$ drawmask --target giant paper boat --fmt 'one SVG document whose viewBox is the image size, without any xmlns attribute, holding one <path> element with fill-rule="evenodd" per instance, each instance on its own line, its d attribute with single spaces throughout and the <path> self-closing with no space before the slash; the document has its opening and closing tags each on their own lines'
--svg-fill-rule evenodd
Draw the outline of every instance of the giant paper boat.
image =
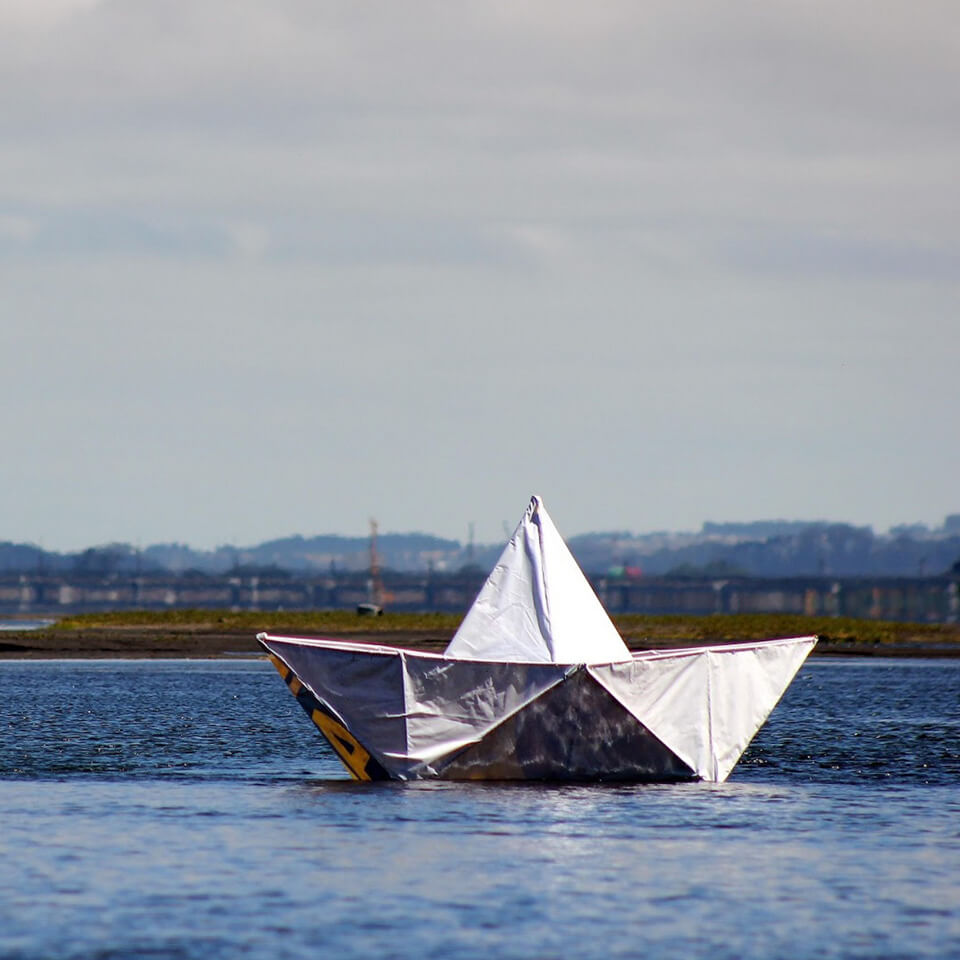
<svg viewBox="0 0 960 960">
<path fill-rule="evenodd" d="M 283 637 L 260 633 L 258 639 L 297 699 L 357 781 L 395 779 L 724 781 L 817 642 L 813 636 L 748 643 L 630 653 L 538 498 L 534 497 L 497 563 L 443 654 L 342 640 Z"/>
</svg>

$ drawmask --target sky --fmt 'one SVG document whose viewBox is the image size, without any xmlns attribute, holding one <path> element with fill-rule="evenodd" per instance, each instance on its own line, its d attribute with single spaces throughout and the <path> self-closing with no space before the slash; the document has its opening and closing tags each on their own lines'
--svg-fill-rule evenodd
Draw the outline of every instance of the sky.
<svg viewBox="0 0 960 960">
<path fill-rule="evenodd" d="M 417 531 L 493 543 L 518 521 L 532 492 L 540 493 L 562 533 L 699 529 L 704 520 L 828 519 L 885 528 L 960 511 L 960 14 L 953 2 L 566 2 L 330 2 L 313 0 L 0 0 L 0 538 L 68 550 L 112 541 L 250 544 L 295 533 L 365 534 L 371 515 L 384 531 Z"/>
</svg>

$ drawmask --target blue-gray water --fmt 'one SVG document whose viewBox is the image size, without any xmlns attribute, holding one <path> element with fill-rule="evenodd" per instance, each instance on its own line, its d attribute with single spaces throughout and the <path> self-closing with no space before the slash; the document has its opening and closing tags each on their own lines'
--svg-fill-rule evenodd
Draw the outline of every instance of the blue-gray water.
<svg viewBox="0 0 960 960">
<path fill-rule="evenodd" d="M 268 663 L 260 662 L 0 662 L 0 958 L 608 957 L 815 958 L 960 957 L 960 662 L 809 661 L 726 785 L 582 786 L 351 783 Z"/>
<path fill-rule="evenodd" d="M 44 629 L 56 622 L 52 619 L 4 619 L 0 618 L 0 632 L 11 631 L 20 632 Z"/>
</svg>

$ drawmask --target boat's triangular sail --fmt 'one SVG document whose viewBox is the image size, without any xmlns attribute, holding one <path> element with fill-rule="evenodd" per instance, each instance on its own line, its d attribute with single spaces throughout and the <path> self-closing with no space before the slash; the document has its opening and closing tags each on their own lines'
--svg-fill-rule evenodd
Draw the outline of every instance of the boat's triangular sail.
<svg viewBox="0 0 960 960">
<path fill-rule="evenodd" d="M 533 495 L 524 515 L 445 653 L 448 658 L 571 664 L 625 661 L 631 658 L 628 650 L 550 518 L 539 497 Z"/>
</svg>

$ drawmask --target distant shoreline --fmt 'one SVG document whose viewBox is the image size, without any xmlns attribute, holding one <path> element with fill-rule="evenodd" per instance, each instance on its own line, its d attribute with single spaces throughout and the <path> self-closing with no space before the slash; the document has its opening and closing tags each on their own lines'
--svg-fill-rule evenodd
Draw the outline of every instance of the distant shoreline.
<svg viewBox="0 0 960 960">
<path fill-rule="evenodd" d="M 166 610 L 125 610 L 58 618 L 54 624 L 38 624 L 38 616 L 8 616 L 0 633 L 0 659 L 116 659 L 222 658 L 263 655 L 255 634 L 264 631 L 280 635 L 337 637 L 441 653 L 462 622 L 462 614 L 387 612 L 381 616 L 359 616 L 354 610 L 264 611 L 216 609 Z M 814 652 L 817 656 L 898 657 L 960 657 L 960 624 L 919 623 L 775 614 L 719 614 L 711 615 L 616 615 L 613 621 L 631 649 L 663 649 L 760 640 L 768 638 L 817 635 L 821 638 Z M 10 629 L 13 621 L 23 622 L 24 630 Z"/>
<path fill-rule="evenodd" d="M 83 659 L 221 659 L 265 656 L 255 638 L 256 630 L 216 629 L 207 625 L 123 626 L 17 631 L 4 631 L 0 636 L 0 660 Z M 948 638 L 914 638 L 881 642 L 847 637 L 840 639 L 822 638 L 813 653 L 821 657 L 861 657 L 960 658 L 960 636 Z M 351 640 L 441 653 L 455 630 L 364 630 L 360 624 L 353 630 L 282 630 L 265 623 L 261 629 L 288 635 L 345 637 Z M 683 636 L 679 629 L 680 636 L 627 636 L 627 643 L 631 650 L 678 648 L 758 639 L 739 635 L 708 638 Z M 773 630 L 769 636 L 802 635 L 816 631 L 797 631 L 792 634 Z"/>
</svg>

